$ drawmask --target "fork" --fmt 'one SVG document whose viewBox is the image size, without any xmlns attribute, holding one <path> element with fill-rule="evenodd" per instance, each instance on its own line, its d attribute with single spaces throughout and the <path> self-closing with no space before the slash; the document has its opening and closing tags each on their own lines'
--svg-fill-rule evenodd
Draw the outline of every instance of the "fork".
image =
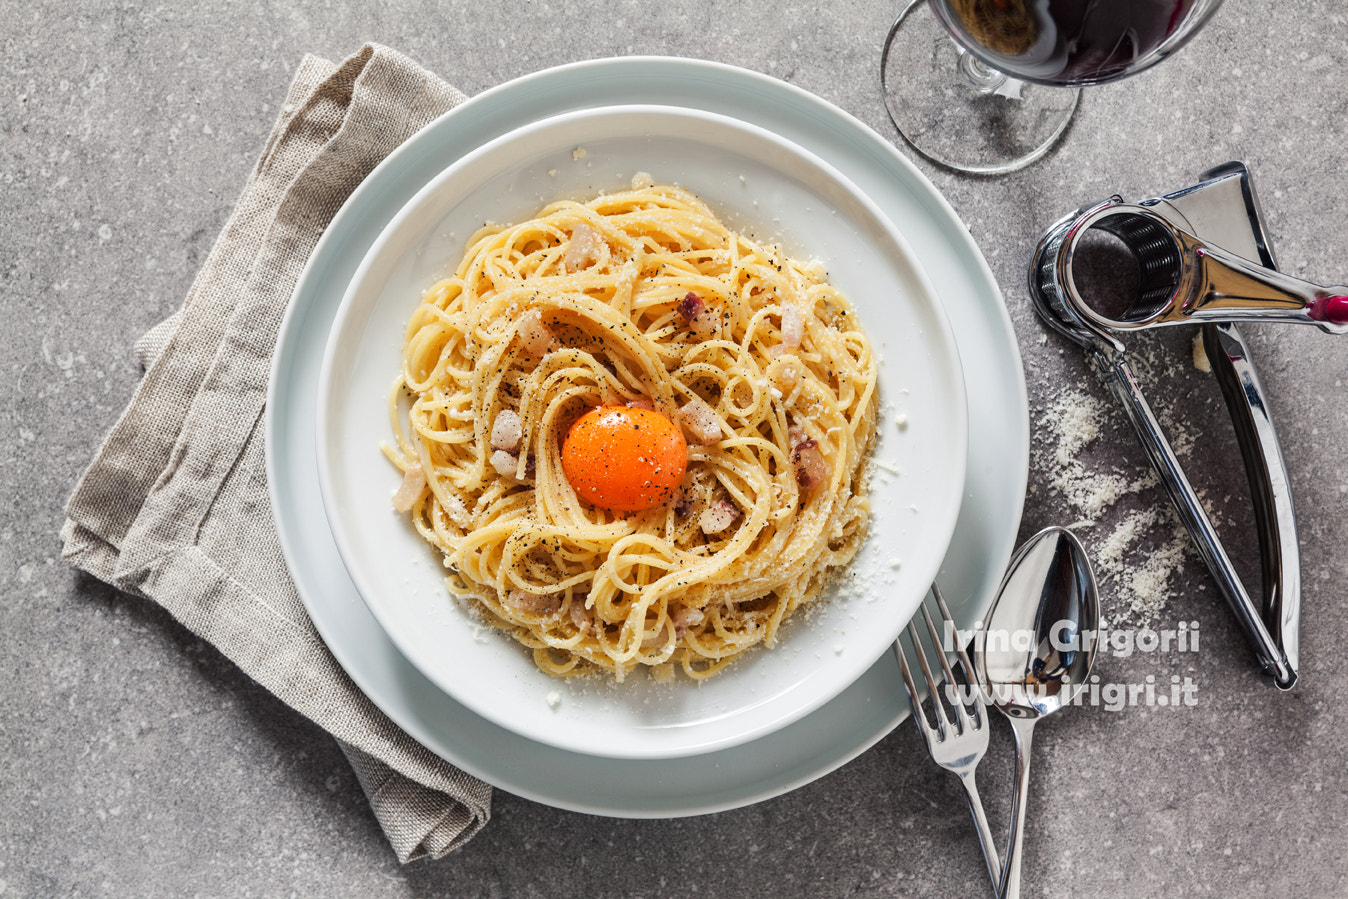
<svg viewBox="0 0 1348 899">
<path fill-rule="evenodd" d="M 936 726 L 932 726 L 922 710 L 921 696 L 914 681 L 901 640 L 896 640 L 894 646 L 915 721 L 935 763 L 958 776 L 965 789 L 987 867 L 995 891 L 1000 889 L 1000 861 L 992 833 L 976 786 L 975 769 L 985 753 L 989 742 L 988 720 L 983 696 L 973 677 L 973 669 L 951 614 L 937 585 L 933 583 L 931 590 L 943 619 L 946 631 L 952 638 L 965 686 L 958 684 L 943 649 L 943 641 L 924 602 L 919 606 L 931 644 L 935 648 L 946 687 L 946 696 L 957 716 L 952 722 L 939 698 L 938 683 L 929 664 L 915 620 L 910 620 L 907 628 L 935 710 Z"/>
</svg>

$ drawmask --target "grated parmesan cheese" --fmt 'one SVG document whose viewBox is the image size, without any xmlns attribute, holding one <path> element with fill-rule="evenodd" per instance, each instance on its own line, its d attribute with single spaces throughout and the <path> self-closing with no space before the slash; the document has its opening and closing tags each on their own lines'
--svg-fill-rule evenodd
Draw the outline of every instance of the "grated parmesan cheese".
<svg viewBox="0 0 1348 899">
<path fill-rule="evenodd" d="M 1119 606 L 1112 612 L 1116 622 L 1148 623 L 1163 611 L 1173 594 L 1172 580 L 1192 551 L 1191 540 L 1168 502 L 1162 496 L 1152 506 L 1130 513 L 1116 523 L 1106 537 L 1091 547 L 1096 573 L 1117 598 Z M 1061 393 L 1038 422 L 1053 444 L 1053 465 L 1049 474 L 1050 485 L 1081 518 L 1072 527 L 1096 527 L 1119 500 L 1159 484 L 1150 468 L 1136 475 L 1116 470 L 1103 472 L 1088 465 L 1082 455 L 1099 440 L 1110 420 L 1111 408 L 1103 400 L 1078 390 Z M 1193 441 L 1184 441 L 1187 450 Z"/>
</svg>

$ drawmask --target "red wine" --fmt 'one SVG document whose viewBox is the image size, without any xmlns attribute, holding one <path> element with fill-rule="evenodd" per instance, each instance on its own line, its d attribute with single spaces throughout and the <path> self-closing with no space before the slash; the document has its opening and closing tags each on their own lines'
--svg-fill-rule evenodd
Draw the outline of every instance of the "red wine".
<svg viewBox="0 0 1348 899">
<path fill-rule="evenodd" d="M 999 71 L 1025 80 L 1054 84 L 1086 84 L 1117 79 L 1147 66 L 1161 58 L 1160 49 L 1171 50 L 1196 29 L 1189 19 L 1193 13 L 1206 18 L 1219 3 L 1206 0 L 931 0 L 934 11 L 961 44 Z"/>
</svg>

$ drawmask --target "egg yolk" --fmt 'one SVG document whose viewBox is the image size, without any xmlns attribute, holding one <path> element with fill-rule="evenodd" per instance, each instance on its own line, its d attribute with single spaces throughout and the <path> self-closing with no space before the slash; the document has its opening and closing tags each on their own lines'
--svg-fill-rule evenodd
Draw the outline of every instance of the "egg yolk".
<svg viewBox="0 0 1348 899">
<path fill-rule="evenodd" d="M 679 427 L 667 417 L 655 411 L 621 406 L 601 406 L 589 410 L 572 425 L 563 441 L 561 456 L 563 471 L 578 496 L 590 505 L 614 511 L 643 511 L 668 503 L 683 478 L 687 463 L 687 445 Z"/>
</svg>

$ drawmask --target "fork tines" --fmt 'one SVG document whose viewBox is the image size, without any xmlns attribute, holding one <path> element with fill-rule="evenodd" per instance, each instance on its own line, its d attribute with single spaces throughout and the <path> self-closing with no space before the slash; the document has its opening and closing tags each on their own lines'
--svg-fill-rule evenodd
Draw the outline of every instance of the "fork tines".
<svg viewBox="0 0 1348 899">
<path fill-rule="evenodd" d="M 951 721 L 939 699 L 938 688 L 943 681 L 946 701 L 956 712 L 960 726 L 958 733 L 971 729 L 981 729 L 986 725 L 985 704 L 974 679 L 974 670 L 952 616 L 939 588 L 934 583 L 931 590 L 942 617 L 945 630 L 944 636 L 937 628 L 925 602 L 919 607 L 932 646 L 938 659 L 942 678 L 938 680 L 928 662 L 920 634 L 915 622 L 917 615 L 907 626 L 927 688 L 936 712 L 938 735 L 944 739 L 950 732 Z M 901 642 L 896 640 L 895 650 L 902 672 L 906 690 L 915 716 L 920 718 L 920 723 L 929 723 L 921 711 L 921 696 L 915 683 Z M 957 681 L 946 655 L 947 646 L 951 644 L 963 677 L 961 682 Z M 929 735 L 929 728 L 923 727 L 924 735 Z"/>
</svg>

